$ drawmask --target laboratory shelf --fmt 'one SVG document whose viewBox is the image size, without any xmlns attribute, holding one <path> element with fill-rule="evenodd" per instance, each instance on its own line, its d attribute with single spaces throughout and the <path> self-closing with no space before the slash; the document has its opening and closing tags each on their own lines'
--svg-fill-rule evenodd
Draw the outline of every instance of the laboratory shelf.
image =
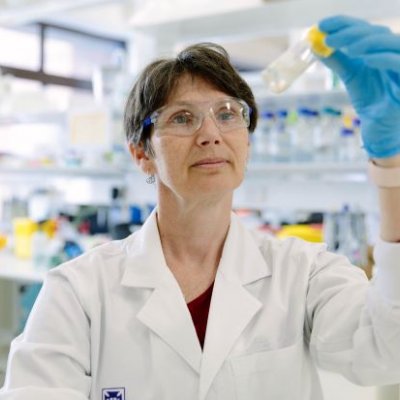
<svg viewBox="0 0 400 400">
<path fill-rule="evenodd" d="M 271 94 L 265 85 L 261 85 L 255 86 L 251 86 L 259 107 L 264 108 L 276 108 L 277 106 L 285 108 L 304 106 L 307 106 L 313 108 L 320 108 L 328 105 L 331 106 L 341 107 L 344 105 L 348 105 L 350 102 L 347 92 L 341 89 L 301 92 L 290 91 L 290 88 L 287 92 L 279 94 Z"/>
<path fill-rule="evenodd" d="M 354 173 L 366 174 L 367 170 L 367 161 L 363 161 L 361 162 L 306 162 L 302 163 L 298 162 L 294 163 L 274 163 L 250 162 L 248 166 L 248 172 L 253 175 L 261 174 L 266 172 L 273 173 L 292 173 L 294 174 L 299 173 L 316 175 L 314 174 L 337 173 L 343 174 Z"/>
<path fill-rule="evenodd" d="M 4 279 L 9 280 L 16 282 L 23 283 L 42 283 L 48 270 L 41 270 L 35 269 L 33 263 L 29 260 L 24 260 L 16 258 L 11 252 L 7 250 L 0 251 L 0 279 Z"/>
<path fill-rule="evenodd" d="M 66 120 L 66 114 L 61 112 L 39 112 L 35 113 L 22 113 L 4 114 L 0 114 L 0 125 L 28 124 L 46 124 L 51 123 L 58 124 Z"/>
<path fill-rule="evenodd" d="M 102 178 L 123 178 L 125 171 L 122 169 L 117 169 L 114 167 L 91 168 L 85 167 L 67 167 L 50 166 L 46 167 L 0 167 L 0 179 L 10 175 L 29 176 L 39 175 L 43 176 L 58 176 L 79 177 Z"/>
<path fill-rule="evenodd" d="M 354 163 L 344 162 L 307 162 L 285 163 L 251 162 L 248 164 L 247 177 L 261 177 L 276 176 L 294 174 L 292 175 L 315 176 L 334 175 L 345 180 L 355 174 L 362 176 L 366 176 L 367 166 L 367 161 Z M 49 178 L 53 177 L 86 178 L 94 179 L 123 180 L 130 176 L 140 176 L 141 173 L 138 168 L 133 167 L 129 167 L 125 169 L 97 168 L 65 167 L 17 168 L 8 168 L 0 167 L 0 182 L 15 178 L 16 177 L 26 179 L 30 177 Z"/>
</svg>

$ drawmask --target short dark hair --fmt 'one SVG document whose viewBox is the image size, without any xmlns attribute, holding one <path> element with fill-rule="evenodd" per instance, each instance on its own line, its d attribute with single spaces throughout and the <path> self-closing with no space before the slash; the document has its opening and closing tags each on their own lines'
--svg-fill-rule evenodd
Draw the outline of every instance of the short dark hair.
<svg viewBox="0 0 400 400">
<path fill-rule="evenodd" d="M 145 149 L 149 154 L 153 154 L 150 144 L 151 126 L 143 127 L 143 121 L 157 109 L 165 105 L 181 77 L 188 75 L 203 79 L 217 89 L 233 97 L 242 99 L 250 106 L 251 110 L 249 131 L 253 132 L 257 124 L 258 112 L 253 93 L 248 85 L 231 64 L 228 53 L 222 46 L 212 43 L 200 43 L 188 47 L 181 51 L 176 57 L 157 60 L 148 65 L 141 73 L 128 96 L 124 113 L 124 129 L 128 142 L 136 145 L 142 142 Z"/>
</svg>

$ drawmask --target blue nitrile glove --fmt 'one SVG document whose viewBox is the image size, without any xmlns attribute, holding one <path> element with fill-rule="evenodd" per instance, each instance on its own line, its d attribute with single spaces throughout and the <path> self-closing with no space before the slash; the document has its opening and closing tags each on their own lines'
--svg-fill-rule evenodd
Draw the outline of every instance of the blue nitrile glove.
<svg viewBox="0 0 400 400">
<path fill-rule="evenodd" d="M 322 20 L 319 24 L 319 29 L 327 34 L 325 43 L 337 50 L 329 57 L 321 60 L 324 64 L 337 73 L 344 83 L 348 92 L 353 105 L 361 121 L 361 133 L 364 147 L 371 158 L 386 158 L 400 153 L 400 36 L 393 33 L 386 27 L 371 24 L 363 20 L 345 16 L 334 16 Z"/>
</svg>

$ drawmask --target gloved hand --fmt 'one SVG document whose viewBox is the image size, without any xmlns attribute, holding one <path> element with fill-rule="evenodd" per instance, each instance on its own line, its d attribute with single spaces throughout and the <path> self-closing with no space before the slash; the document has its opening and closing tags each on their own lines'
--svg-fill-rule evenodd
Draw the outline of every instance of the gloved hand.
<svg viewBox="0 0 400 400">
<path fill-rule="evenodd" d="M 348 92 L 353 105 L 361 121 L 361 133 L 364 147 L 370 158 L 386 158 L 400 153 L 400 36 L 393 33 L 386 27 L 371 24 L 363 20 L 344 16 L 336 16 L 324 19 L 319 24 L 319 29 L 327 34 L 325 43 L 336 50 L 330 57 L 321 60 L 324 64 L 337 73 L 344 83 Z"/>
</svg>

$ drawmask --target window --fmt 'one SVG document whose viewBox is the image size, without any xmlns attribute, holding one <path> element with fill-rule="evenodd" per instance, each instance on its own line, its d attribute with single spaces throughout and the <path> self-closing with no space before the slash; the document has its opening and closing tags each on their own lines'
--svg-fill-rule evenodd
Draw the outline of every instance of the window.
<svg viewBox="0 0 400 400">
<path fill-rule="evenodd" d="M 24 69 L 37 70 L 40 68 L 40 45 L 39 30 L 37 26 L 31 29 L 27 32 L 8 29 L 0 28 L 0 65 Z"/>
<path fill-rule="evenodd" d="M 81 33 L 67 31 L 52 27 L 47 27 L 46 32 L 44 46 L 44 53 L 45 55 L 43 69 L 46 73 L 51 74 L 73 77 L 79 79 L 91 79 L 93 72 L 100 66 L 114 67 L 121 63 L 121 59 L 125 50 L 125 43 L 107 39 L 84 35 Z"/>
<path fill-rule="evenodd" d="M 37 81 L 43 84 L 51 84 L 87 90 L 92 90 L 92 76 L 94 71 L 100 67 L 116 67 L 120 64 L 126 50 L 126 43 L 120 40 L 104 37 L 53 25 L 38 23 L 19 30 L 11 29 L 0 29 L 0 68 L 4 74 L 9 74 L 15 77 Z"/>
</svg>

